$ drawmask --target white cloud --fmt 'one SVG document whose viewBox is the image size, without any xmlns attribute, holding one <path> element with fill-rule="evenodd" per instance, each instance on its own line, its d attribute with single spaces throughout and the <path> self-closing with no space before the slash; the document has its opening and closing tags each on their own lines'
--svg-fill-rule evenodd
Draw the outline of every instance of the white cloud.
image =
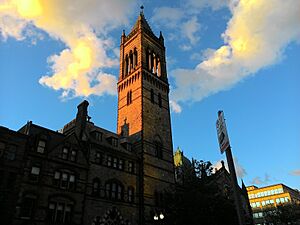
<svg viewBox="0 0 300 225">
<path fill-rule="evenodd" d="M 293 41 L 300 40 L 300 7 L 294 7 L 298 4 L 297 0 L 289 0 L 285 1 L 277 0 L 260 1 L 250 0 L 241 0 L 232 7 L 232 17 L 228 23 L 226 31 L 223 33 L 224 45 L 217 49 L 206 52 L 206 60 L 202 61 L 193 69 L 177 69 L 170 74 L 175 78 L 176 87 L 171 94 L 171 99 L 176 102 L 191 101 L 199 101 L 205 97 L 214 93 L 230 88 L 244 78 L 255 73 L 259 70 L 278 62 L 282 59 L 283 52 L 286 46 Z"/>
<path fill-rule="evenodd" d="M 182 10 L 180 8 L 166 7 L 162 7 L 154 9 L 153 14 L 154 14 L 151 20 L 153 23 L 154 24 L 159 23 L 164 24 L 164 26 L 169 28 L 173 28 L 177 27 L 179 22 L 183 19 L 184 14 Z"/>
<path fill-rule="evenodd" d="M 290 172 L 291 175 L 296 176 L 300 176 L 300 169 L 296 170 L 294 170 Z"/>
<path fill-rule="evenodd" d="M 107 35 L 109 31 L 120 25 L 128 24 L 128 15 L 131 11 L 132 1 L 113 0 L 109 1 L 100 0 L 54 0 L 50 1 L 32 0 L 9 0 L 0 5 L 0 27 L 1 35 L 4 39 L 11 37 L 20 40 L 34 36 L 35 32 L 29 32 L 29 29 L 43 30 L 50 36 L 63 42 L 67 47 L 59 53 L 51 56 L 48 60 L 51 70 L 51 75 L 43 76 L 38 82 L 55 90 L 63 90 L 62 97 L 98 95 L 109 94 L 116 94 L 116 77 L 102 72 L 106 68 L 110 68 L 118 65 L 118 57 L 110 57 L 110 52 L 114 52 L 115 45 Z"/>
<path fill-rule="evenodd" d="M 195 45 L 199 40 L 200 39 L 197 33 L 200 29 L 201 26 L 200 25 L 197 20 L 197 17 L 194 16 L 189 20 L 183 23 L 181 27 L 181 29 L 182 35 L 186 36 L 191 44 L 191 45 Z"/>
<path fill-rule="evenodd" d="M 187 2 L 187 6 L 190 7 L 195 10 L 200 10 L 206 7 L 209 7 L 213 9 L 214 10 L 218 10 L 224 7 L 228 7 L 231 2 L 231 0 L 200 0 L 202 1 L 196 0 L 188 0 Z"/>
<path fill-rule="evenodd" d="M 180 113 L 182 110 L 180 106 L 181 105 L 179 105 L 175 102 L 174 101 L 170 101 L 170 105 L 171 111 L 176 113 Z"/>
<path fill-rule="evenodd" d="M 194 46 L 198 42 L 200 38 L 197 34 L 200 30 L 201 27 L 200 24 L 195 16 L 191 17 L 188 13 L 188 9 L 186 8 L 163 7 L 155 8 L 151 20 L 155 24 L 159 24 L 166 28 L 171 29 L 171 32 L 166 36 L 171 40 L 179 40 L 186 39 L 185 44 L 180 44 L 180 49 L 186 51 L 191 49 L 193 44 Z"/>
</svg>

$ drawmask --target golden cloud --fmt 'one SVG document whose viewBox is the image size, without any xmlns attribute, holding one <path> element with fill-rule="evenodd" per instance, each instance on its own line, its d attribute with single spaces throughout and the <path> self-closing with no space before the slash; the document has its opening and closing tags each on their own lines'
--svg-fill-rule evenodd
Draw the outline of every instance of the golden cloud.
<svg viewBox="0 0 300 225">
<path fill-rule="evenodd" d="M 48 76 L 44 76 L 38 81 L 43 85 L 47 86 L 56 90 L 63 90 L 62 97 L 78 96 L 82 96 L 110 94 L 116 94 L 116 80 L 115 76 L 101 72 L 106 68 L 110 68 L 118 65 L 118 59 L 108 56 L 108 52 L 113 50 L 114 44 L 109 38 L 105 38 L 108 30 L 127 21 L 127 15 L 129 11 L 130 4 L 121 0 L 104 1 L 90 0 L 83 1 L 75 0 L 9 0 L 3 2 L 0 7 L 0 32 L 5 39 L 10 36 L 22 41 L 27 36 L 25 32 L 29 25 L 33 26 L 46 32 L 52 37 L 61 41 L 66 45 L 66 49 L 57 54 L 50 56 L 48 60 L 52 70 L 52 74 Z M 112 10 L 116 11 L 116 15 L 106 14 Z"/>
</svg>

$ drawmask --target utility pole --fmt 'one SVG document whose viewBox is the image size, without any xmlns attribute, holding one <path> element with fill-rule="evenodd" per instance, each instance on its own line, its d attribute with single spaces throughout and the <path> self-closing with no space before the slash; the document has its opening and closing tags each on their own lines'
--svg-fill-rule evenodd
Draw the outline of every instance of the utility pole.
<svg viewBox="0 0 300 225">
<path fill-rule="evenodd" d="M 230 144 L 225 122 L 224 115 L 223 111 L 218 111 L 218 119 L 216 123 L 218 138 L 221 154 L 225 152 L 231 178 L 231 182 L 234 195 L 236 210 L 238 218 L 239 225 L 245 225 L 245 217 L 243 212 L 243 208 L 241 200 L 241 194 L 239 190 L 235 168 Z"/>
</svg>

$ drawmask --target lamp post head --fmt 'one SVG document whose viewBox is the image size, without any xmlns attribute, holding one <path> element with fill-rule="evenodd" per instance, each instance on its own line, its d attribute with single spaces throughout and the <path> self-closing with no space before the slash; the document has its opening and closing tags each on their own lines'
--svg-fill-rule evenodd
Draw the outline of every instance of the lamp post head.
<svg viewBox="0 0 300 225">
<path fill-rule="evenodd" d="M 163 213 L 160 213 L 159 217 L 161 220 L 165 218 L 164 217 Z"/>
</svg>

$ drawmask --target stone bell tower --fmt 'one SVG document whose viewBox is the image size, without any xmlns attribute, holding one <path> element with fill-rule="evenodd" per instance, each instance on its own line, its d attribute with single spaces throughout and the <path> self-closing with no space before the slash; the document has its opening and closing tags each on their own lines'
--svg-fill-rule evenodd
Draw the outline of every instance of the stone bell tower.
<svg viewBox="0 0 300 225">
<path fill-rule="evenodd" d="M 166 62 L 164 40 L 161 32 L 158 38 L 154 35 L 142 11 L 141 12 L 134 26 L 129 34 L 125 36 L 125 30 L 121 36 L 120 55 L 120 72 L 118 84 L 118 116 L 117 133 L 122 135 L 122 127 L 126 124 L 128 131 L 128 135 L 134 138 L 141 146 L 139 151 L 141 158 L 141 186 L 140 193 L 143 193 L 140 202 L 142 209 L 143 224 L 153 223 L 153 216 L 164 211 L 162 204 L 164 190 L 169 189 L 174 183 L 174 176 L 173 153 L 171 128 L 169 98 L 169 87 L 166 68 Z"/>
</svg>

